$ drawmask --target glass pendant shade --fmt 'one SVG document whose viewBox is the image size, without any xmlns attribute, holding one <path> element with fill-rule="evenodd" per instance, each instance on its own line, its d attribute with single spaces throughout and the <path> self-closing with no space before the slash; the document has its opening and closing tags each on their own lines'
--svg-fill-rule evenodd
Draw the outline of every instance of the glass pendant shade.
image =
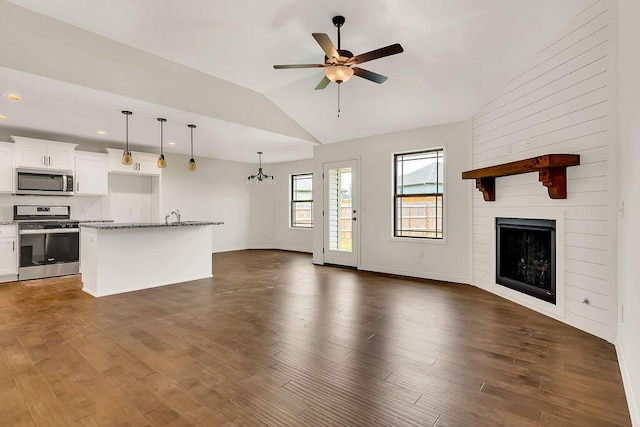
<svg viewBox="0 0 640 427">
<path fill-rule="evenodd" d="M 130 165 L 133 164 L 133 160 L 131 152 L 125 149 L 124 153 L 123 151 L 122 163 L 126 165 Z"/>
<path fill-rule="evenodd" d="M 131 111 L 126 111 L 121 111 L 121 113 L 125 115 L 126 119 L 126 144 L 124 152 L 123 151 L 122 163 L 126 165 L 130 165 L 133 164 L 133 160 L 132 155 L 129 149 L 129 127 L 128 125 L 129 121 L 129 117 L 130 115 L 131 117 L 132 113 Z"/>
<path fill-rule="evenodd" d="M 347 81 L 354 75 L 354 71 L 350 67 L 341 65 L 338 65 L 325 68 L 325 76 L 331 81 L 339 84 Z"/>
<path fill-rule="evenodd" d="M 194 171 L 197 169 L 195 161 L 193 154 L 193 129 L 197 126 L 193 124 L 189 124 L 188 127 L 190 128 L 191 134 L 191 157 L 188 166 L 188 170 L 190 171 Z"/>
<path fill-rule="evenodd" d="M 166 163 L 165 158 L 163 152 L 163 128 L 164 124 L 167 120 L 163 118 L 157 118 L 157 119 L 160 123 L 160 154 L 157 163 L 157 167 L 160 168 L 164 168 L 166 167 Z"/>
</svg>

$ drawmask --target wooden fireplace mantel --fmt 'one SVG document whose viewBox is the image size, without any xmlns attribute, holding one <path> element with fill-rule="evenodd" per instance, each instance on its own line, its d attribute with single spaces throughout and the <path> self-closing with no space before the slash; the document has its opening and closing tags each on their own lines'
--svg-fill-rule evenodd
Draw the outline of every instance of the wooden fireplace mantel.
<svg viewBox="0 0 640 427">
<path fill-rule="evenodd" d="M 567 195 L 566 184 L 566 167 L 580 165 L 580 156 L 573 154 L 549 154 L 518 161 L 467 171 L 462 173 L 462 179 L 476 179 L 476 186 L 483 194 L 485 201 L 495 201 L 495 178 L 532 172 L 539 172 L 539 180 L 548 190 L 549 197 L 553 199 L 566 199 Z"/>
</svg>

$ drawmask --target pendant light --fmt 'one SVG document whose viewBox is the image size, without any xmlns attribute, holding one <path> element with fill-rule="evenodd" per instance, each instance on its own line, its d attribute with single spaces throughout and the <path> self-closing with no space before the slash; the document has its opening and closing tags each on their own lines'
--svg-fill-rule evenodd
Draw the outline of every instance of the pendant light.
<svg viewBox="0 0 640 427">
<path fill-rule="evenodd" d="M 164 118 L 157 118 L 157 119 L 160 123 L 160 137 L 161 142 L 160 147 L 160 154 L 157 163 L 157 167 L 160 168 L 164 168 L 166 167 L 166 163 L 165 158 L 163 152 L 163 126 L 164 124 L 167 120 Z"/>
<path fill-rule="evenodd" d="M 129 118 L 133 113 L 130 111 L 125 111 L 127 110 L 123 111 L 120 112 L 125 115 L 126 119 L 126 144 L 124 152 L 123 151 L 122 163 L 126 165 L 130 165 L 133 164 L 132 154 L 129 150 Z"/>
<path fill-rule="evenodd" d="M 197 126 L 193 124 L 188 124 L 189 129 L 190 127 L 191 135 L 191 157 L 189 162 L 188 169 L 190 171 L 194 171 L 197 169 L 193 154 L 193 129 Z"/>
</svg>

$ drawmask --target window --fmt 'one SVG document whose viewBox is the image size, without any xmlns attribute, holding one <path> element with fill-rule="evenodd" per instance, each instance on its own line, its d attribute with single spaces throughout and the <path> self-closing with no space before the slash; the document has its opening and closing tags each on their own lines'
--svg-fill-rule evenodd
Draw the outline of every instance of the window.
<svg viewBox="0 0 640 427">
<path fill-rule="evenodd" d="M 312 190 L 313 174 L 307 174 L 291 175 L 291 227 L 308 228 L 313 228 L 313 194 Z"/>
<path fill-rule="evenodd" d="M 394 185 L 394 236 L 399 237 L 438 239 L 443 239 L 443 200 L 444 186 L 443 169 L 444 153 L 442 148 L 424 151 L 398 154 L 394 155 Z"/>
</svg>

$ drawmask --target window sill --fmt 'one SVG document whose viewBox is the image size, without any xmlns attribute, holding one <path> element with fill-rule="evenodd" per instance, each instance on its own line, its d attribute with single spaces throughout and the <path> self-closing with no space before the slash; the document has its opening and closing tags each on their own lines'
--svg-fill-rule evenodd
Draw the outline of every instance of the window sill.
<svg viewBox="0 0 640 427">
<path fill-rule="evenodd" d="M 437 245 L 446 245 L 447 241 L 446 237 L 442 239 L 417 238 L 405 237 L 400 237 L 392 236 L 389 240 L 393 242 L 401 243 L 412 243 L 423 244 L 432 245 L 430 244 Z"/>
<path fill-rule="evenodd" d="M 296 231 L 312 231 L 313 229 L 313 227 L 296 227 L 288 226 L 289 230 Z"/>
</svg>

